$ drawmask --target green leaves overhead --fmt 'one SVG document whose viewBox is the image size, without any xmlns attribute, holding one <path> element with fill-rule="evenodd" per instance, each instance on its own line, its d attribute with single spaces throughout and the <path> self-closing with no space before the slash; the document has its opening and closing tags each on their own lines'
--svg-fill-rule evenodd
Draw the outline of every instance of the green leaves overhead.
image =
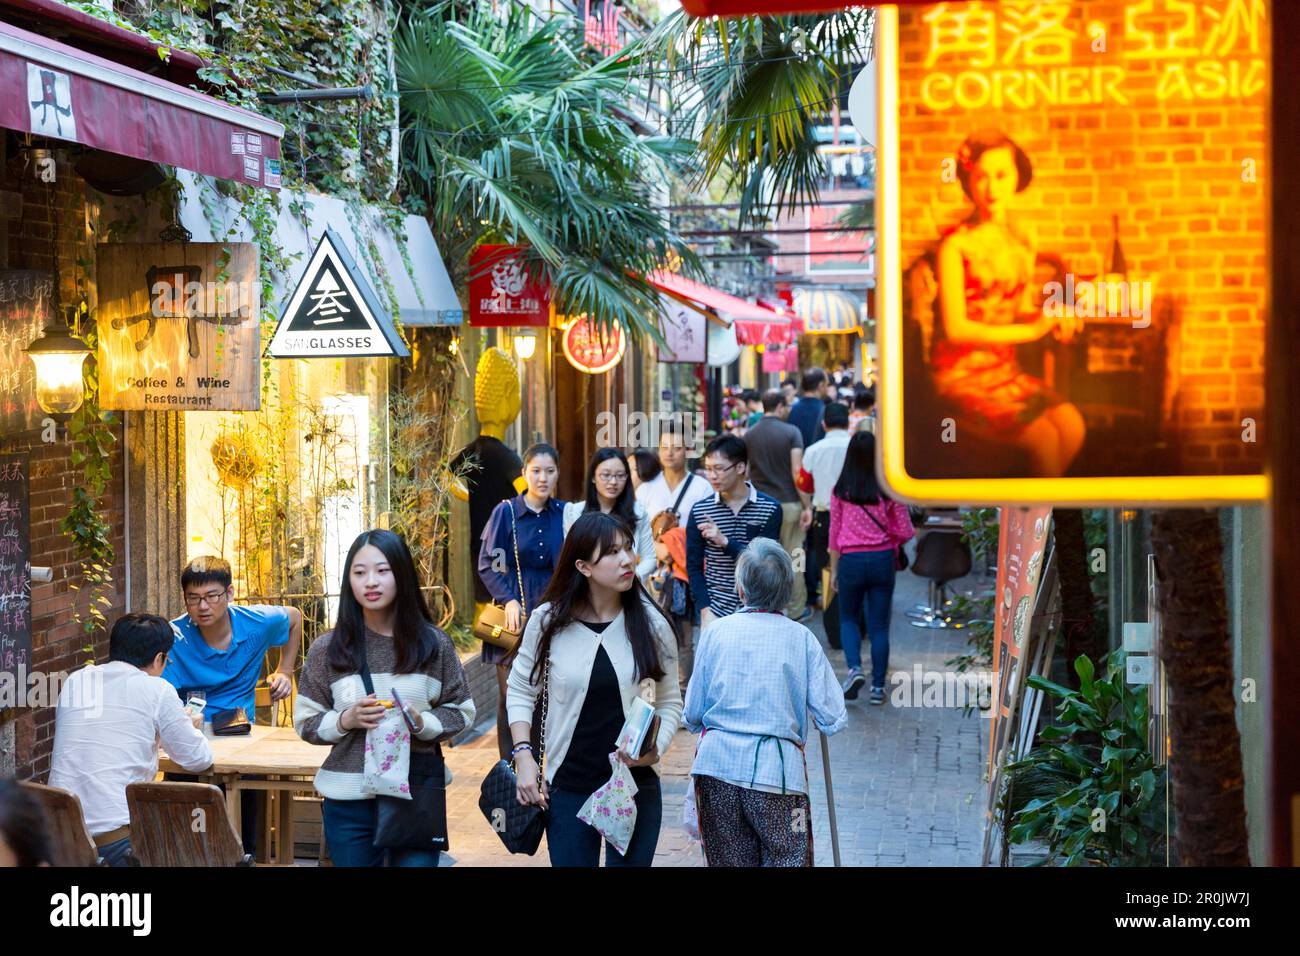
<svg viewBox="0 0 1300 956">
<path fill-rule="evenodd" d="M 698 271 L 698 260 L 654 208 L 667 198 L 666 186 L 689 168 L 693 143 L 657 135 L 630 115 L 636 95 L 633 60 L 620 54 L 595 61 L 581 45 L 573 19 L 554 15 L 544 18 L 521 6 L 480 4 L 463 7 L 436 5 L 402 23 L 395 38 L 406 186 L 427 212 L 456 285 L 466 282 L 469 252 L 480 240 L 527 244 L 531 251 L 530 270 L 548 278 L 561 313 L 590 315 L 599 325 L 617 324 L 634 333 L 654 334 L 660 298 L 640 277 L 679 261 L 689 271 Z"/>
<path fill-rule="evenodd" d="M 818 15 L 695 19 L 680 11 L 665 18 L 643 43 L 648 69 L 664 71 L 674 95 L 674 115 L 680 122 L 676 133 L 698 139 L 702 162 L 697 185 L 721 175 L 741 196 L 741 221 L 774 217 L 794 207 L 815 203 L 824 166 L 816 148 L 815 125 L 830 122 L 831 113 L 862 64 L 870 58 L 874 20 L 871 10 L 858 8 Z"/>
</svg>

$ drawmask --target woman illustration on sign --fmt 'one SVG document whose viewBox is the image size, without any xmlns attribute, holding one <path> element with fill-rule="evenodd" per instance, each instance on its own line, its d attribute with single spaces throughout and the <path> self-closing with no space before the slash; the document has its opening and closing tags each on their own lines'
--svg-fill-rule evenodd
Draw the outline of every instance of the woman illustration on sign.
<svg viewBox="0 0 1300 956">
<path fill-rule="evenodd" d="M 964 192 L 976 208 L 969 218 L 944 234 L 937 255 L 938 306 L 942 319 L 931 356 L 931 370 L 936 390 L 944 401 L 997 442 L 1013 445 L 1027 452 L 1034 477 L 1062 477 L 1083 445 L 1086 425 L 1078 409 L 1019 368 L 1014 346 L 1039 340 L 1054 331 L 1065 341 L 1074 334 L 1074 319 L 1049 316 L 1038 305 L 1033 286 L 1035 254 L 1029 242 L 1008 223 L 1007 208 L 1014 195 L 1028 187 L 1033 171 L 1026 153 L 1003 132 L 994 130 L 972 134 L 957 152 L 957 175 Z"/>
</svg>

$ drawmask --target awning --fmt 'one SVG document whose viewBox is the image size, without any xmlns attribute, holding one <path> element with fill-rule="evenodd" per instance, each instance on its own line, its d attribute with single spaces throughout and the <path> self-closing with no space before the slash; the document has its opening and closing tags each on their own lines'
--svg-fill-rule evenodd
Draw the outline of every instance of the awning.
<svg viewBox="0 0 1300 956">
<path fill-rule="evenodd" d="M 250 111 L 0 21 L 0 126 L 247 184 L 279 188 L 282 125 Z"/>
<path fill-rule="evenodd" d="M 802 319 L 805 334 L 833 333 L 844 334 L 858 332 L 861 320 L 861 306 L 854 297 L 843 291 L 832 289 L 815 289 L 799 289 L 794 292 L 794 311 Z"/>
<path fill-rule="evenodd" d="M 771 309 L 755 304 L 674 273 L 658 271 L 646 277 L 649 283 L 673 298 L 705 311 L 716 312 L 726 325 L 741 320 L 753 322 L 788 324 L 789 319 Z"/>
<path fill-rule="evenodd" d="M 402 235 L 390 230 L 381 211 L 365 206 L 349 208 L 341 199 L 314 194 L 302 194 L 285 190 L 279 198 L 280 210 L 276 230 L 277 250 L 292 259 L 286 274 L 275 276 L 275 299 L 268 310 L 279 315 L 327 226 L 333 229 L 371 282 L 376 292 L 382 296 L 385 287 L 378 273 L 386 273 L 396 295 L 399 321 L 406 326 L 461 325 L 463 312 L 427 221 L 420 216 L 406 216 Z M 238 205 L 208 190 L 207 198 L 211 221 L 200 198 L 202 187 L 191 174 L 179 175 L 185 187 L 180 220 L 198 242 L 255 240 L 238 216 Z M 358 227 L 365 227 L 361 234 L 374 240 L 375 257 L 368 248 L 360 248 L 357 239 Z M 404 247 L 411 266 L 409 272 L 402 251 Z M 292 210 L 301 208 L 301 216 Z"/>
</svg>

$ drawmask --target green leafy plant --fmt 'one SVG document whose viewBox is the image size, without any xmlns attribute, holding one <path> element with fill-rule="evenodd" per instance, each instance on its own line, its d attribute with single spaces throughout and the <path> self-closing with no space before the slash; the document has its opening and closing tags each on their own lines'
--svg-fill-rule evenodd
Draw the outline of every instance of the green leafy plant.
<svg viewBox="0 0 1300 956">
<path fill-rule="evenodd" d="M 1028 677 L 1028 685 L 1057 697 L 1056 722 L 1039 731 L 1039 744 L 1022 759 L 1009 765 L 999 811 L 1009 844 L 1046 843 L 1049 861 L 1066 865 L 1147 866 L 1163 864 L 1167 848 L 1165 786 L 1166 767 L 1156 766 L 1147 741 L 1149 712 L 1146 686 L 1131 688 L 1125 683 L 1124 652 L 1116 651 L 1103 658 L 1104 676 L 1097 677 L 1091 659 L 1081 655 L 1073 664 L 1081 686 L 1076 691 L 1036 675 Z"/>
</svg>

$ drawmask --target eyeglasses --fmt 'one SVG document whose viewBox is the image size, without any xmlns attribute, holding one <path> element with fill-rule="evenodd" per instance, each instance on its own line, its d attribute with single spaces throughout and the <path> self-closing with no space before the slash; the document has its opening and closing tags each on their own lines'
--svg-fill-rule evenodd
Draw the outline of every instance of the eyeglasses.
<svg viewBox="0 0 1300 956">
<path fill-rule="evenodd" d="M 741 462 L 736 462 L 724 467 L 711 466 L 707 465 L 704 469 L 706 475 L 713 476 L 719 476 L 737 467 Z"/>
<path fill-rule="evenodd" d="M 223 590 L 198 595 L 190 594 L 185 595 L 185 603 L 187 607 L 197 607 L 202 604 L 213 606 L 220 602 L 225 597 L 227 592 Z"/>
<path fill-rule="evenodd" d="M 623 482 L 627 480 L 628 475 L 626 471 L 614 473 L 610 472 L 598 473 L 595 475 L 595 479 L 600 482 L 606 484 Z"/>
</svg>

